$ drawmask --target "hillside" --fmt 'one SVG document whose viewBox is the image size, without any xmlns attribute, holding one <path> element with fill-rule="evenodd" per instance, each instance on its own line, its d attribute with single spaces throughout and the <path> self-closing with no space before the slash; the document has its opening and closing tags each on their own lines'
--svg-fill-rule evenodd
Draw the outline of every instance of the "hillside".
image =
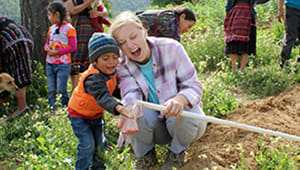
<svg viewBox="0 0 300 170">
<path fill-rule="evenodd" d="M 121 12 L 126 10 L 130 10 L 135 12 L 136 11 L 143 10 L 148 8 L 150 4 L 150 0 L 117 0 L 109 0 L 112 6 L 111 12 L 112 12 L 114 16 L 115 16 Z"/>
</svg>

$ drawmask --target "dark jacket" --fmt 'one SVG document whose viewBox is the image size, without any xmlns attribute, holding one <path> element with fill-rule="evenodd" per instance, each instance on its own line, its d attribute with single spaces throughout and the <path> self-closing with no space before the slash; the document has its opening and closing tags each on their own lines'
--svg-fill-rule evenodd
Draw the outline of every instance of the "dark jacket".
<svg viewBox="0 0 300 170">
<path fill-rule="evenodd" d="M 255 13 L 254 5 L 256 1 L 256 4 L 262 4 L 267 2 L 270 0 L 249 0 L 250 2 L 251 9 L 253 17 L 255 17 L 256 11 Z M 235 4 L 236 4 L 237 0 L 227 0 L 226 7 L 225 5 L 226 10 L 226 14 L 227 13 L 232 9 Z"/>
<path fill-rule="evenodd" d="M 91 94 L 99 105 L 106 110 L 111 113 L 116 114 L 114 115 L 118 115 L 121 113 L 118 113 L 115 109 L 115 108 L 117 104 L 121 104 L 112 97 L 115 96 L 116 98 L 120 98 L 120 95 L 117 93 L 115 93 L 120 91 L 116 90 L 112 90 L 114 91 L 112 95 L 111 95 L 106 83 L 110 80 L 112 76 L 102 73 L 97 67 L 93 67 L 95 68 L 100 72 L 97 74 L 92 74 L 88 76 L 87 77 L 84 81 L 84 88 L 87 93 Z"/>
</svg>

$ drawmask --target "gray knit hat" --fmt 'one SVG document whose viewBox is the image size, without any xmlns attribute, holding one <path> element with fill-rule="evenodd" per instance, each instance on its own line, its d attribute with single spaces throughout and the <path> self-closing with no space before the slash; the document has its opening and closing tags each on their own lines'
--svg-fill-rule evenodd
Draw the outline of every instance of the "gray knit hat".
<svg viewBox="0 0 300 170">
<path fill-rule="evenodd" d="M 119 57 L 119 46 L 115 39 L 113 38 L 109 35 L 104 33 L 100 33 L 96 32 L 91 37 L 88 44 L 89 55 L 89 59 L 91 63 L 96 60 L 102 55 L 106 53 L 113 52 L 117 54 Z"/>
</svg>

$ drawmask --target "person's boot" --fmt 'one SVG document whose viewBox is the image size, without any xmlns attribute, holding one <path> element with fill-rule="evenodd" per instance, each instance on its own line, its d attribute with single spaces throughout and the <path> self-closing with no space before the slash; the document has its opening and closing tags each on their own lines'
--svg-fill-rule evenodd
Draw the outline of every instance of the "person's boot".
<svg viewBox="0 0 300 170">
<path fill-rule="evenodd" d="M 177 153 L 177 154 L 170 151 L 169 151 L 167 155 L 167 157 L 164 163 L 161 167 L 160 169 L 163 170 L 172 170 L 174 169 L 183 167 L 184 163 L 185 151 L 183 151 L 179 153 Z"/>
<path fill-rule="evenodd" d="M 152 148 L 145 156 L 137 158 L 137 160 L 135 164 L 135 168 L 132 170 L 149 170 L 151 166 L 152 167 L 157 164 L 157 159 L 156 155 L 155 148 Z"/>
</svg>

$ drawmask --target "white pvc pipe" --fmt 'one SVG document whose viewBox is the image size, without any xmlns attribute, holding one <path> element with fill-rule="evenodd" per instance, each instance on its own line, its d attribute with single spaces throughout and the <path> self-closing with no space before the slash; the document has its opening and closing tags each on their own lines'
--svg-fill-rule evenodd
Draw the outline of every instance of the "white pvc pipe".
<svg viewBox="0 0 300 170">
<path fill-rule="evenodd" d="M 275 136 L 278 136 L 294 140 L 299 141 L 300 141 L 300 137 L 293 135 L 276 131 L 274 131 L 267 129 L 257 127 L 248 125 L 220 119 L 213 117 L 208 116 L 204 116 L 199 114 L 187 111 L 183 111 L 181 114 L 181 116 L 201 120 L 208 122 L 216 123 L 230 126 L 245 130 L 250 131 L 267 134 Z M 161 111 L 165 110 L 165 107 L 161 105 L 151 103 L 143 101 L 137 100 L 136 103 L 136 105 L 142 107 L 154 110 Z M 201 108 L 201 112 L 203 112 Z"/>
</svg>

